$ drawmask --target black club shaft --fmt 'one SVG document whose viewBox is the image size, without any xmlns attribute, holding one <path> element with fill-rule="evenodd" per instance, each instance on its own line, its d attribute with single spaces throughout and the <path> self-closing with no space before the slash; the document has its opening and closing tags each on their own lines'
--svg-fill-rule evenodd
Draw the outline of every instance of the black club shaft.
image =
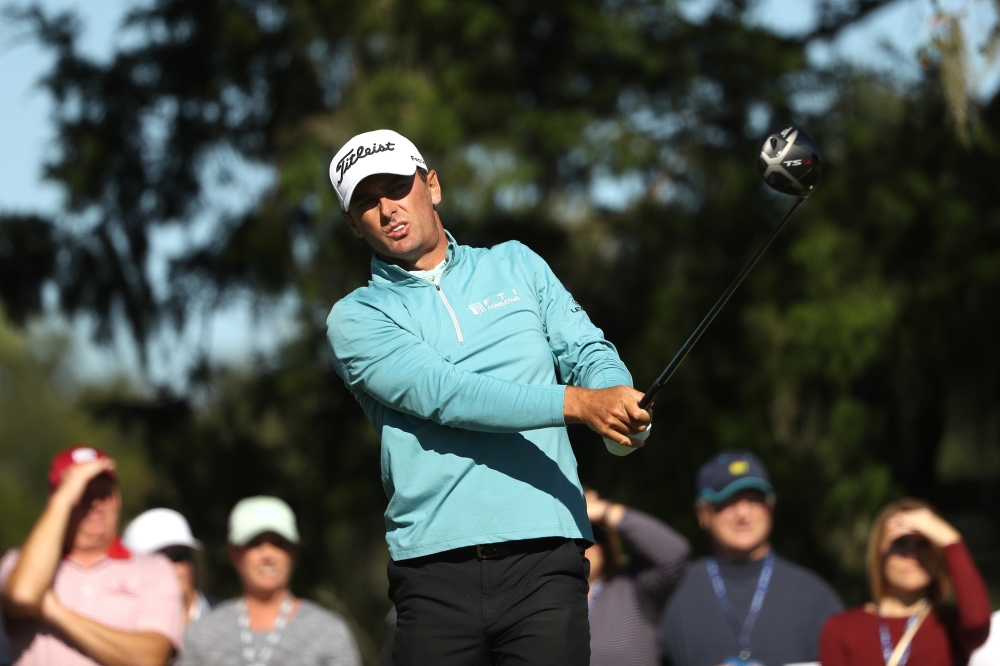
<svg viewBox="0 0 1000 666">
<path fill-rule="evenodd" d="M 646 392 L 638 404 L 640 408 L 646 409 L 652 401 L 670 379 L 676 370 L 726 303 L 787 223 L 791 216 L 805 199 L 799 198 L 770 233 L 762 244 L 735 278 L 726 289 L 701 322 L 660 375 Z"/>
</svg>

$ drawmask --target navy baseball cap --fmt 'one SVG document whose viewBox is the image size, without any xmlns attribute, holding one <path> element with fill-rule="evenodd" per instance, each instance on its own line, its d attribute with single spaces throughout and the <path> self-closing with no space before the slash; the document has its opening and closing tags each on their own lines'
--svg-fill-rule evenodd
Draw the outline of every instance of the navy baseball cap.
<svg viewBox="0 0 1000 666">
<path fill-rule="evenodd" d="M 721 453 L 702 466 L 697 475 L 697 499 L 716 504 L 722 503 L 734 494 L 742 490 L 749 489 L 759 490 L 768 495 L 774 494 L 766 468 L 756 456 L 749 452 L 732 450 Z"/>
</svg>

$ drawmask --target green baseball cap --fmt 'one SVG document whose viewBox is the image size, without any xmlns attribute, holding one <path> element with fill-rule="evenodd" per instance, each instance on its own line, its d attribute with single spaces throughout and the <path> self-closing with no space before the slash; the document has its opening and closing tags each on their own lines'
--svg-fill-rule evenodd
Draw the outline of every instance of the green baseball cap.
<svg viewBox="0 0 1000 666">
<path fill-rule="evenodd" d="M 234 507 L 229 516 L 229 543 L 238 546 L 244 546 L 260 534 L 272 532 L 295 544 L 300 542 L 295 516 L 289 505 L 279 498 L 267 496 L 256 496 L 240 500 Z"/>
</svg>

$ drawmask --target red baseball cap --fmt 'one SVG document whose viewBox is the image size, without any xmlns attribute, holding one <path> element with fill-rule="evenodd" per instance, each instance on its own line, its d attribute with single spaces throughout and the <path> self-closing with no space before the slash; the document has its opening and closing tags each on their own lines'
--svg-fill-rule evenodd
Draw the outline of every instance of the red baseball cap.
<svg viewBox="0 0 1000 666">
<path fill-rule="evenodd" d="M 83 445 L 75 445 L 56 454 L 51 462 L 48 475 L 49 492 L 54 492 L 60 484 L 64 473 L 71 467 L 75 465 L 110 458 L 105 452 L 95 447 Z M 117 474 L 112 470 L 105 473 L 117 482 Z"/>
</svg>

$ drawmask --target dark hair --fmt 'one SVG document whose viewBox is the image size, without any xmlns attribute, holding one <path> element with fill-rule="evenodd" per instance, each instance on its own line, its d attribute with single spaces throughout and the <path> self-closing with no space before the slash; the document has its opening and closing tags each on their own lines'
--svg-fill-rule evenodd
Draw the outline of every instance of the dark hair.
<svg viewBox="0 0 1000 666">
<path fill-rule="evenodd" d="M 604 561 L 600 577 L 605 580 L 611 580 L 627 562 L 620 537 L 616 531 L 592 524 L 596 545 L 601 549 Z"/>
</svg>

